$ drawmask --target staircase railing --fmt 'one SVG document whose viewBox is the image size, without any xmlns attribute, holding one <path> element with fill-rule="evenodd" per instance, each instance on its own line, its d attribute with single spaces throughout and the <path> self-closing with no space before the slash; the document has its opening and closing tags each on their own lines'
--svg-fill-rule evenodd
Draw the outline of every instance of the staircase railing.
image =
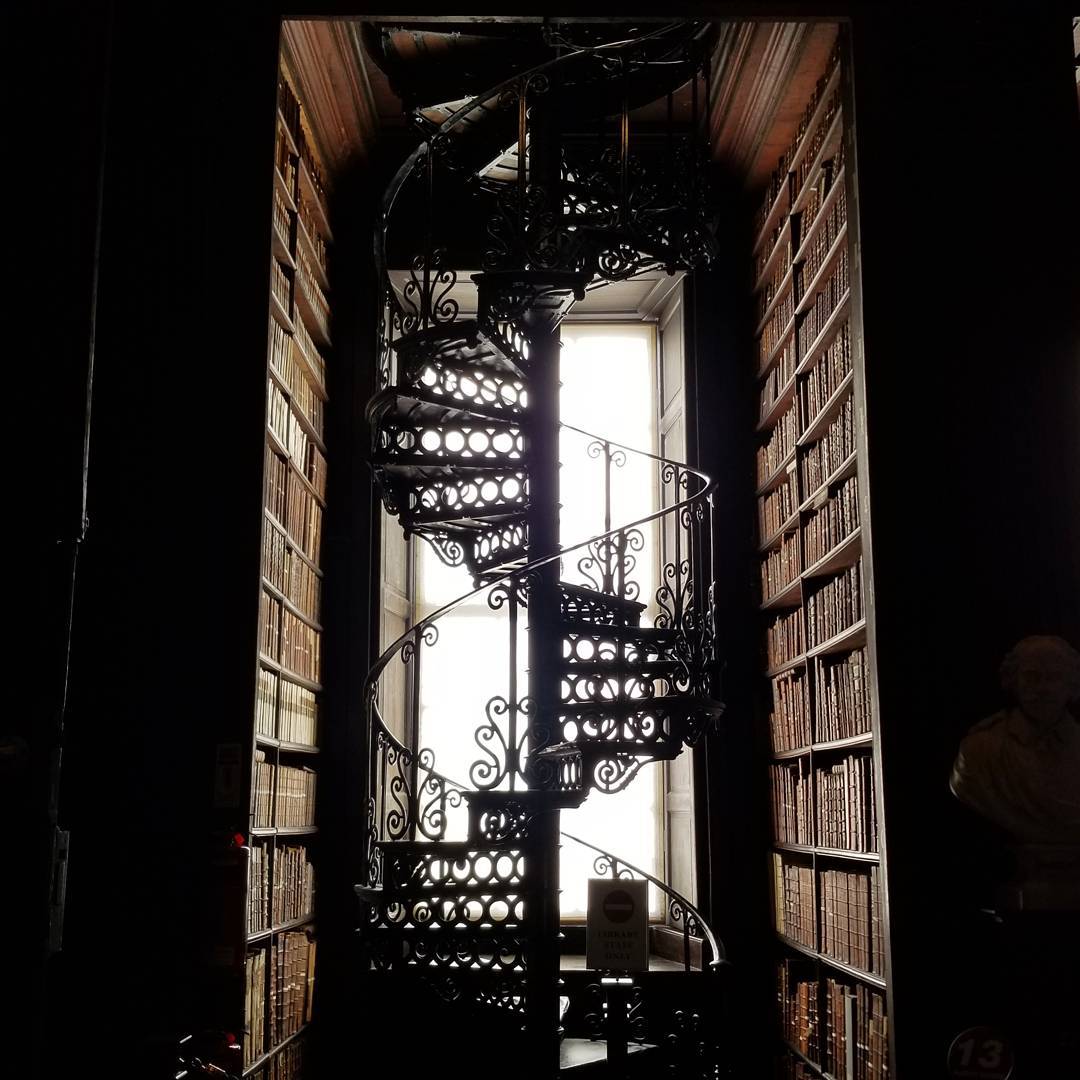
<svg viewBox="0 0 1080 1080">
<path fill-rule="evenodd" d="M 519 696 L 518 621 L 537 569 L 575 556 L 599 569 L 599 592 L 614 599 L 637 599 L 628 571 L 628 555 L 638 546 L 633 536 L 645 526 L 676 514 L 676 559 L 665 564 L 654 598 L 658 606 L 656 627 L 680 630 L 679 640 L 686 642 L 677 679 L 680 689 L 711 697 L 713 673 L 711 593 L 694 589 L 695 580 L 708 580 L 712 549 L 712 511 L 716 482 L 696 468 L 565 425 L 564 429 L 591 440 L 590 446 L 600 445 L 610 470 L 613 451 L 639 455 L 658 464 L 661 481 L 682 495 L 676 502 L 524 565 L 455 598 L 424 617 L 387 647 L 368 671 L 363 688 L 364 711 L 367 722 L 367 783 L 368 811 L 364 879 L 370 886 L 379 883 L 381 872 L 378 844 L 405 839 L 443 840 L 463 837 L 466 820 L 465 793 L 469 790 L 518 790 L 543 786 L 529 770 L 526 725 L 518 723 L 520 713 L 529 711 L 529 699 Z M 435 769 L 435 752 L 419 746 L 419 725 L 423 691 L 422 670 L 424 652 L 438 643 L 440 620 L 464 604 L 483 596 L 493 611 L 505 612 L 510 645 L 507 693 L 489 700 L 487 719 L 473 736 L 484 755 L 469 772 L 475 787 L 467 789 Z M 396 736 L 384 715 L 380 680 L 395 657 L 406 666 L 409 689 L 399 696 L 403 712 Z M 626 767 L 599 788 L 612 791 L 626 785 L 638 769 Z M 654 690 L 650 682 L 635 693 L 647 707 Z M 605 520 L 610 518 L 610 484 L 606 485 Z M 649 745 L 641 744 L 642 757 L 648 757 Z"/>
<path fill-rule="evenodd" d="M 643 879 L 661 891 L 666 897 L 667 914 L 672 924 L 681 930 L 683 937 L 683 964 L 685 972 L 693 970 L 692 939 L 702 939 L 709 958 L 702 957 L 702 970 L 714 970 L 726 962 L 726 950 L 701 913 L 688 899 L 660 879 L 590 842 L 562 830 L 559 835 L 595 852 L 594 871 L 600 877 L 609 876 L 613 879 Z"/>
</svg>

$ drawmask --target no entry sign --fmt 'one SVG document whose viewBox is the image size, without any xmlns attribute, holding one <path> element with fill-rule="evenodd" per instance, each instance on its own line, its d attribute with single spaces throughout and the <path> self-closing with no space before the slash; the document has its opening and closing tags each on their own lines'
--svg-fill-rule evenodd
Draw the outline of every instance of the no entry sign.
<svg viewBox="0 0 1080 1080">
<path fill-rule="evenodd" d="M 617 971 L 643 971 L 648 969 L 647 883 L 641 879 L 637 881 L 605 878 L 589 879 L 588 890 L 586 953 L 586 964 L 588 968 Z"/>
</svg>

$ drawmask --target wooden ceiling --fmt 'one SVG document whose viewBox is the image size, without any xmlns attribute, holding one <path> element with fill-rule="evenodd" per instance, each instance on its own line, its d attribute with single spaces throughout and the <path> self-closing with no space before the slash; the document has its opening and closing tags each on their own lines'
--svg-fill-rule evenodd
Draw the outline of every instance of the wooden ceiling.
<svg viewBox="0 0 1080 1080">
<path fill-rule="evenodd" d="M 826 65 L 839 31 L 836 22 L 753 21 L 722 20 L 712 66 L 709 132 L 714 157 L 742 178 L 750 191 L 761 189 L 794 137 L 804 105 Z M 406 130 L 400 103 L 382 72 L 367 58 L 361 41 L 359 20 L 285 20 L 281 42 L 285 59 L 311 112 L 314 138 L 331 178 L 357 159 L 365 159 L 381 134 Z M 689 86 L 676 99 L 676 114 L 689 112 Z"/>
</svg>

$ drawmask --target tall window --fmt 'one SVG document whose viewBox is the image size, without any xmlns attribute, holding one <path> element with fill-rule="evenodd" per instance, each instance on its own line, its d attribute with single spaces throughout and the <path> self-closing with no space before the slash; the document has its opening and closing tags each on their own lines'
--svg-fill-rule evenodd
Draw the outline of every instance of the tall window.
<svg viewBox="0 0 1080 1080">
<path fill-rule="evenodd" d="M 471 768 L 484 756 L 474 737 L 493 695 L 507 693 L 510 652 L 505 613 L 492 610 L 484 594 L 457 607 L 439 620 L 439 644 L 423 652 L 419 744 L 434 751 L 437 770 L 472 787 Z M 565 324 L 562 329 L 560 410 L 563 423 L 649 453 L 658 452 L 656 329 L 649 323 Z M 612 796 L 593 791 L 582 807 L 562 813 L 562 828 L 663 878 L 663 767 L 647 763 L 626 789 Z M 604 531 L 604 457 L 589 453 L 590 437 L 564 429 L 560 439 L 560 542 L 565 549 Z M 613 528 L 651 514 L 660 505 L 659 476 L 655 461 L 629 452 L 611 471 L 611 522 Z M 419 619 L 468 590 L 469 582 L 461 568 L 447 568 L 426 543 L 415 544 L 414 617 Z M 585 915 L 588 877 L 595 876 L 593 852 L 567 841 L 561 853 L 562 915 L 571 919 Z M 640 589 L 639 601 L 649 605 L 658 586 L 659 529 L 650 524 L 642 529 L 643 543 L 632 574 Z M 592 587 L 585 548 L 565 556 L 560 576 L 566 581 Z M 518 659 L 520 694 L 527 688 L 525 618 L 520 620 Z M 659 918 L 661 907 L 658 892 L 651 889 L 652 914 Z M 651 622 L 651 610 L 646 611 L 642 622 Z"/>
</svg>

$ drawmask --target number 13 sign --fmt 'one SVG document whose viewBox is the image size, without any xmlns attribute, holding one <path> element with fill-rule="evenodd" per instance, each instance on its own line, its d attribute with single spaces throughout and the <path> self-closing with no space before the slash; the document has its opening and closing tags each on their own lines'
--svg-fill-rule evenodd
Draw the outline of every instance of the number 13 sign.
<svg viewBox="0 0 1080 1080">
<path fill-rule="evenodd" d="M 955 1080 L 1009 1080 L 1013 1073 L 1014 1061 L 1012 1049 L 1000 1033 L 988 1027 L 969 1028 L 956 1037 L 950 1047 L 948 1059 L 949 1075 Z"/>
</svg>

